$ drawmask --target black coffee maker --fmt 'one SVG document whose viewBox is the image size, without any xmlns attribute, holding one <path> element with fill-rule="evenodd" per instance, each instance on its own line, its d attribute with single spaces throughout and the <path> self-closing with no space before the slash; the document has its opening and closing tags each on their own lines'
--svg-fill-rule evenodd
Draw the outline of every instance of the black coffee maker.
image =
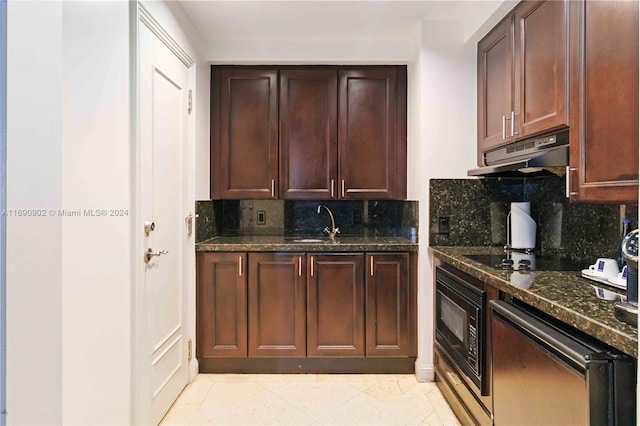
<svg viewBox="0 0 640 426">
<path fill-rule="evenodd" d="M 637 327 L 638 319 L 638 228 L 627 234 L 622 243 L 622 252 L 623 258 L 627 266 L 627 301 L 616 303 L 614 312 L 616 318 L 633 326 Z"/>
</svg>

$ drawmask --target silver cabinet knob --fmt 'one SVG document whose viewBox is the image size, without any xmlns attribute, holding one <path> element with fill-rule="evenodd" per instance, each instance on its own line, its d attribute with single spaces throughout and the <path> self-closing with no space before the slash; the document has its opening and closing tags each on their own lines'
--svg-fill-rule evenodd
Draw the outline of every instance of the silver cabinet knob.
<svg viewBox="0 0 640 426">
<path fill-rule="evenodd" d="M 148 248 L 144 253 L 144 257 L 145 263 L 149 263 L 151 259 L 155 256 L 160 256 L 168 253 L 168 250 L 162 250 L 158 252 L 153 252 L 152 248 Z"/>
</svg>

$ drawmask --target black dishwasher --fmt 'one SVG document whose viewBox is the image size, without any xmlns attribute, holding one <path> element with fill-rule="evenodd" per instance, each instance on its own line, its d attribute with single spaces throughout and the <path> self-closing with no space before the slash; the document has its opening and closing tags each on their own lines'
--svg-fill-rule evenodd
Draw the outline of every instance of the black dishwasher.
<svg viewBox="0 0 640 426">
<path fill-rule="evenodd" d="M 494 425 L 636 425 L 636 362 L 634 358 L 616 351 L 602 343 L 585 335 L 578 331 L 547 316 L 523 303 L 515 301 L 490 301 L 492 337 Z"/>
</svg>

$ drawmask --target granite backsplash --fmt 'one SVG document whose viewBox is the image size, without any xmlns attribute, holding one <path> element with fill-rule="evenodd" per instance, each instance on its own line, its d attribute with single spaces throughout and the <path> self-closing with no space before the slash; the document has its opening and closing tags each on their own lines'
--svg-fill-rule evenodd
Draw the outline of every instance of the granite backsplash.
<svg viewBox="0 0 640 426">
<path fill-rule="evenodd" d="M 549 176 L 530 179 L 486 178 L 482 179 L 431 179 L 430 184 L 430 228 L 429 243 L 433 246 L 503 246 L 506 242 L 506 218 L 511 202 L 531 202 L 531 214 L 537 224 L 537 250 L 546 254 L 558 255 L 577 260 L 592 260 L 598 257 L 615 257 L 623 216 L 632 219 L 632 229 L 637 228 L 638 205 L 570 203 L 565 196 L 565 178 L 557 176 Z M 449 234 L 440 233 L 440 218 L 449 218 Z"/>
<path fill-rule="evenodd" d="M 418 225 L 418 201 L 341 201 L 275 200 L 208 200 L 196 202 L 196 213 L 199 215 L 196 228 L 196 242 L 201 242 L 216 236 L 294 235 L 321 236 L 323 227 L 331 226 L 329 215 L 324 209 L 317 215 L 318 204 L 323 204 L 330 208 L 334 215 L 336 224 L 342 235 L 370 235 L 403 237 L 417 243 Z"/>
</svg>

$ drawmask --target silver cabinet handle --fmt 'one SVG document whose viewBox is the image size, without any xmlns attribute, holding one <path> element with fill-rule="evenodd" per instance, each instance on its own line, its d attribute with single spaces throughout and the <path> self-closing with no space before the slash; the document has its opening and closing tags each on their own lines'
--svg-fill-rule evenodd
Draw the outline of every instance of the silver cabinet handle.
<svg viewBox="0 0 640 426">
<path fill-rule="evenodd" d="M 239 276 L 242 276 L 243 274 L 243 260 L 242 256 L 239 256 L 239 261 L 238 265 L 239 272 Z"/>
<path fill-rule="evenodd" d="M 571 182 L 570 173 L 574 172 L 578 170 L 577 168 L 573 168 L 567 165 L 566 170 L 566 196 L 568 199 L 572 195 L 577 195 L 578 193 L 579 192 L 571 191 Z"/>
<path fill-rule="evenodd" d="M 566 198 L 569 199 L 570 197 L 570 166 L 566 166 L 565 184 L 566 186 Z"/>
<path fill-rule="evenodd" d="M 372 254 L 370 257 L 370 275 L 373 276 L 374 276 L 374 257 Z"/>
<path fill-rule="evenodd" d="M 145 263 L 149 263 L 153 257 L 160 256 L 168 253 L 168 250 L 162 250 L 157 252 L 153 252 L 152 248 L 148 248 L 144 253 L 144 257 Z"/>
<path fill-rule="evenodd" d="M 271 179 L 271 196 L 274 197 L 275 197 L 275 179 Z"/>
<path fill-rule="evenodd" d="M 520 115 L 515 113 L 515 111 L 512 111 L 511 114 L 511 135 L 512 137 L 519 134 L 517 133 L 519 132 L 515 132 L 515 117 Z"/>
<path fill-rule="evenodd" d="M 507 119 L 505 115 L 503 115 L 502 118 L 502 139 L 505 140 L 506 138 L 506 119 Z"/>
<path fill-rule="evenodd" d="M 341 190 L 342 198 L 346 197 L 345 196 L 345 181 L 343 178 L 341 181 Z"/>
<path fill-rule="evenodd" d="M 310 261 L 310 265 L 311 269 L 310 274 L 313 278 L 314 274 L 314 258 L 315 257 L 311 256 Z"/>
<path fill-rule="evenodd" d="M 303 257 L 299 256 L 298 261 L 298 275 L 301 276 L 302 276 L 302 258 Z"/>
<path fill-rule="evenodd" d="M 331 189 L 330 187 L 331 194 L 331 198 L 334 198 L 334 192 L 335 184 L 335 180 L 333 179 L 331 179 Z"/>
<path fill-rule="evenodd" d="M 459 380 L 455 374 L 449 371 L 446 372 L 446 373 L 449 378 L 450 378 L 454 385 L 455 386 L 457 386 L 461 384 L 460 380 Z"/>
</svg>

